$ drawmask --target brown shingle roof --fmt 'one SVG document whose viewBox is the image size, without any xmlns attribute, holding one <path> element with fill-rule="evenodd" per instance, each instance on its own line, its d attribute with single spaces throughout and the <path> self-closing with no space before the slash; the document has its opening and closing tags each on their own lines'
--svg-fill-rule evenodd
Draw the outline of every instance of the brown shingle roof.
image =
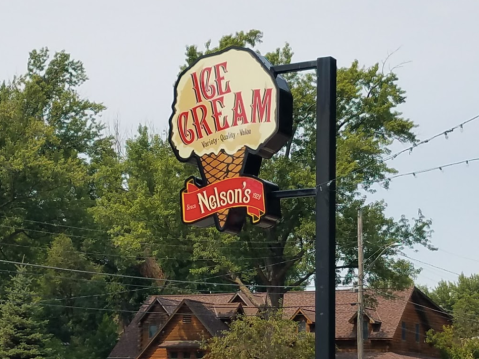
<svg viewBox="0 0 479 359">
<path fill-rule="evenodd" d="M 244 295 L 233 293 L 219 294 L 167 295 L 150 297 L 140 309 L 111 353 L 108 359 L 125 359 L 136 358 L 139 352 L 137 344 L 139 336 L 138 319 L 155 299 L 163 306 L 169 315 L 173 313 L 181 302 L 186 300 L 190 308 L 197 316 L 211 333 L 219 333 L 228 328 L 219 318 L 230 315 L 239 308 L 239 304 L 230 302 L 239 297 L 246 305 L 242 307 L 246 315 L 255 315 L 258 311 Z M 401 292 L 395 292 L 396 299 L 388 299 L 381 297 L 376 298 L 377 306 L 366 310 L 367 315 L 377 322 L 381 322 L 380 331 L 370 333 L 370 338 L 392 338 L 399 325 L 399 321 L 407 303 L 416 289 L 412 288 Z M 354 325 L 348 322 L 357 311 L 357 293 L 343 290 L 344 291 L 336 291 L 336 339 L 355 339 Z M 288 292 L 283 296 L 284 316 L 290 319 L 298 309 L 312 321 L 315 316 L 315 292 Z M 388 359 L 413 358 L 405 356 L 396 356 L 400 354 L 386 353 L 393 356 L 366 356 L 366 358 Z M 261 304 L 266 303 L 266 293 L 258 293 L 254 296 Z M 349 358 L 347 355 L 338 358 Z"/>
<path fill-rule="evenodd" d="M 109 359 L 130 359 L 135 358 L 138 353 L 138 341 L 140 330 L 138 326 L 138 322 L 145 312 L 155 300 L 155 296 L 150 296 L 140 308 L 138 312 L 128 326 L 125 331 L 120 337 L 119 340 L 113 349 L 108 358 Z"/>
<path fill-rule="evenodd" d="M 156 299 L 162 305 L 169 315 L 171 315 L 183 299 L 190 299 L 202 302 L 214 304 L 228 303 L 230 300 L 236 293 L 223 293 L 219 294 L 202 294 L 180 295 L 160 295 L 150 296 L 140 308 L 139 311 L 124 332 L 108 357 L 108 359 L 135 359 L 139 353 L 138 342 L 140 333 L 140 329 L 138 326 L 139 320 Z"/>
<path fill-rule="evenodd" d="M 242 307 L 241 303 L 223 303 L 219 304 L 213 305 L 213 309 L 215 313 L 218 318 L 226 319 L 230 319 L 232 318 L 240 312 L 242 312 Z"/>
<path fill-rule="evenodd" d="M 368 309 L 367 314 L 375 320 L 381 322 L 381 326 L 379 331 L 370 333 L 370 338 L 392 338 L 399 324 L 400 319 L 408 300 L 410 300 L 414 287 L 403 291 L 394 293 L 396 299 L 387 299 L 383 297 L 376 297 L 377 303 L 376 309 Z M 355 338 L 354 326 L 348 322 L 357 311 L 357 293 L 347 290 L 338 290 L 336 293 L 336 339 L 350 339 Z M 315 315 L 314 307 L 315 303 L 315 292 L 289 292 L 284 295 L 283 304 L 285 308 L 284 313 L 285 317 L 291 318 L 299 306 L 309 313 L 313 318 Z"/>
<path fill-rule="evenodd" d="M 190 308 L 193 313 L 213 336 L 219 335 L 224 331 L 228 329 L 228 326 L 219 319 L 216 315 L 214 308 L 210 305 L 197 301 L 186 299 L 185 304 Z"/>
</svg>

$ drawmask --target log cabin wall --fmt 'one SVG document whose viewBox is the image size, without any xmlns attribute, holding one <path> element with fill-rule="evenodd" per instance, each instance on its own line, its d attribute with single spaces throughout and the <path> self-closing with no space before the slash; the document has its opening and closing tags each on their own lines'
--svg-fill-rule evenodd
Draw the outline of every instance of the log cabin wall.
<svg viewBox="0 0 479 359">
<path fill-rule="evenodd" d="M 140 326 L 139 351 L 143 350 L 145 347 L 156 333 L 150 332 L 150 327 L 155 325 L 157 329 L 160 329 L 166 322 L 168 320 L 168 316 L 164 308 L 158 303 L 157 303 L 151 307 L 149 312 L 144 316 L 139 324 Z"/>
<path fill-rule="evenodd" d="M 399 352 L 408 353 L 414 352 L 432 356 L 439 357 L 439 352 L 432 345 L 425 342 L 426 336 L 426 332 L 431 329 L 438 331 L 442 330 L 443 326 L 448 324 L 448 319 L 444 313 L 440 313 L 434 309 L 429 308 L 431 304 L 418 295 L 413 293 L 412 297 L 408 302 L 404 311 L 393 338 L 391 350 Z"/>
<path fill-rule="evenodd" d="M 162 343 L 169 341 L 200 341 L 211 338 L 211 335 L 200 321 L 185 304 L 173 316 L 167 324 L 161 331 L 149 348 L 143 353 L 139 359 L 167 359 L 168 356 L 166 348 L 159 348 L 158 346 Z M 192 352 L 191 358 L 195 358 L 191 349 L 176 349 L 173 351 L 181 353 L 179 357 L 181 357 L 183 352 Z"/>
</svg>

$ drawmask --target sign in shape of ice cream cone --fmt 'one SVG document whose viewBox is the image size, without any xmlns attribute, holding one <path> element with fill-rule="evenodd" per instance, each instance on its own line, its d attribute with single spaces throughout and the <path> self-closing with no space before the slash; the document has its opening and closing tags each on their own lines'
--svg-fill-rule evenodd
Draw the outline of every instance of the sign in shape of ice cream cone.
<svg viewBox="0 0 479 359">
<path fill-rule="evenodd" d="M 292 128 L 292 97 L 286 82 L 270 70 L 271 66 L 265 59 L 248 49 L 232 47 L 211 55 L 201 57 L 181 74 L 175 86 L 175 98 L 172 108 L 173 112 L 170 118 L 169 140 L 176 156 L 181 161 L 197 164 L 203 180 L 198 185 L 205 187 L 235 178 L 257 176 L 262 158 L 269 158 L 275 153 L 291 138 Z M 237 196 L 227 198 L 229 191 L 224 192 L 226 199 L 211 195 L 207 200 L 198 197 L 198 203 L 184 203 L 185 198 L 191 200 L 192 196 L 183 196 L 188 190 L 187 185 L 182 193 L 183 221 L 203 226 L 211 225 L 214 221 L 219 230 L 236 233 L 241 229 L 246 215 L 250 216 L 253 223 L 270 227 L 278 218 L 279 208 L 266 204 L 264 210 L 257 215 L 248 211 L 248 204 L 243 201 L 234 202 L 241 197 Z M 187 215 L 195 212 L 204 201 L 215 210 L 206 217 L 202 215 L 195 222 Z M 263 182 L 263 201 L 267 202 L 266 193 L 274 189 L 274 185 Z M 252 189 L 246 188 L 231 188 L 231 192 L 246 193 Z M 250 179 L 233 183 L 253 184 Z"/>
</svg>

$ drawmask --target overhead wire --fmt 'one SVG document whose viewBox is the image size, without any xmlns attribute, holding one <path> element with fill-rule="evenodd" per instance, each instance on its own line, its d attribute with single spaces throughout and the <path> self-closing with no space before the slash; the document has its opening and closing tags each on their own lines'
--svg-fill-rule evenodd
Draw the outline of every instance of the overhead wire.
<svg viewBox="0 0 479 359">
<path fill-rule="evenodd" d="M 89 274 L 101 276 L 109 276 L 114 277 L 134 279 L 151 281 L 155 281 L 167 283 L 199 284 L 207 285 L 230 286 L 238 287 L 238 284 L 228 283 L 216 283 L 212 282 L 192 281 L 181 280 L 152 278 L 129 275 L 125 275 L 113 273 L 97 272 L 85 270 L 74 269 L 51 266 L 37 264 L 24 262 L 12 261 L 0 259 L 0 263 L 5 263 L 18 265 L 23 266 L 30 266 L 30 267 L 47 269 L 63 271 L 86 274 Z M 303 288 L 303 286 L 295 286 L 287 285 L 283 286 L 271 285 L 263 285 L 263 284 L 259 287 L 268 288 Z M 245 284 L 245 286 L 259 286 L 257 285 L 251 285 Z"/>
<path fill-rule="evenodd" d="M 392 155 L 390 155 L 380 161 L 383 163 L 396 158 L 402 154 L 407 152 L 411 153 L 416 148 L 429 143 L 434 140 L 443 136 L 448 139 L 448 134 L 459 128 L 463 130 L 465 125 L 469 123 L 479 119 L 479 115 L 476 115 L 456 125 L 440 132 L 430 137 L 420 141 L 405 149 L 400 150 Z M 370 165 L 364 165 L 352 171 L 348 174 L 343 176 L 338 176 L 328 181 L 319 184 L 315 187 L 322 190 L 322 186 L 327 186 L 329 187 L 331 183 L 343 178 L 347 178 L 361 170 L 366 169 Z"/>
</svg>

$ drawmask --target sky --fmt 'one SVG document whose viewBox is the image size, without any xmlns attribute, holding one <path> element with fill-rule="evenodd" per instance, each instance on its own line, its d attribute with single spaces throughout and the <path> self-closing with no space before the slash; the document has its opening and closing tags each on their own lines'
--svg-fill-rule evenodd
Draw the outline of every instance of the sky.
<svg viewBox="0 0 479 359">
<path fill-rule="evenodd" d="M 195 44 L 201 47 L 210 38 L 214 44 L 221 36 L 243 30 L 257 29 L 263 31 L 264 37 L 259 49 L 264 53 L 288 43 L 293 47 L 295 61 L 309 61 L 326 55 L 336 58 L 340 67 L 349 66 L 356 58 L 363 66 L 371 66 L 388 58 L 391 66 L 406 63 L 396 70 L 400 85 L 407 93 L 406 103 L 400 107 L 403 115 L 417 123 L 416 134 L 420 140 L 442 132 L 479 114 L 479 50 L 477 46 L 479 2 L 456 0 L 415 1 L 411 0 L 389 1 L 255 0 L 231 1 L 227 0 L 177 1 L 145 0 L 138 1 L 114 0 L 42 0 L 0 1 L 0 79 L 10 79 L 25 72 L 28 52 L 47 46 L 52 52 L 64 50 L 85 64 L 89 80 L 81 89 L 82 95 L 108 107 L 102 118 L 108 124 L 119 121 L 124 137 L 132 137 L 139 124 L 148 124 L 158 132 L 166 129 L 173 98 L 173 83 L 184 60 L 185 45 Z M 479 245 L 478 241 L 479 223 L 479 161 L 421 174 L 393 179 L 389 190 L 380 190 L 369 200 L 383 200 L 388 204 L 387 215 L 399 219 L 401 215 L 416 217 L 419 209 L 433 221 L 432 243 L 440 250 L 432 252 L 422 247 L 406 252 L 423 271 L 417 278 L 416 283 L 433 287 L 441 280 L 455 281 L 459 272 L 468 275 L 479 272 Z M 401 173 L 413 172 L 479 157 L 479 119 L 449 134 L 448 139 L 443 136 L 398 157 L 389 163 Z M 401 144 L 394 144 L 394 152 L 406 147 Z"/>
</svg>

